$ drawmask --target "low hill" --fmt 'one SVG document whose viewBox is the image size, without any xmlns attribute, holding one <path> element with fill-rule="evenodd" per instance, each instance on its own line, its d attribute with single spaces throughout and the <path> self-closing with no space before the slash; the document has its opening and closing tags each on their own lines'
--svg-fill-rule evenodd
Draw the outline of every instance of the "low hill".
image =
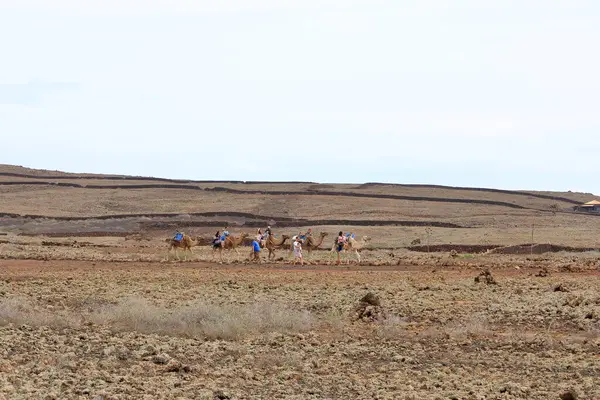
<svg viewBox="0 0 600 400">
<path fill-rule="evenodd" d="M 480 244 L 484 243 L 515 244 L 531 241 L 531 228 L 534 223 L 535 240 L 569 245 L 588 246 L 600 226 L 600 218 L 572 212 L 572 206 L 597 198 L 591 194 L 529 191 L 515 191 L 480 188 L 368 183 L 364 184 L 319 184 L 311 182 L 263 182 L 174 180 L 161 178 L 69 173 L 32 169 L 9 165 L 0 165 L 0 216 L 0 230 L 34 234 L 88 234 L 93 231 L 111 234 L 126 234 L 132 232 L 162 232 L 179 228 L 203 232 L 228 224 L 239 230 L 248 230 L 270 224 L 277 230 L 295 231 L 311 226 L 334 231 L 340 229 L 351 230 L 377 236 L 382 244 L 400 240 L 403 244 L 424 237 L 439 243 Z"/>
</svg>

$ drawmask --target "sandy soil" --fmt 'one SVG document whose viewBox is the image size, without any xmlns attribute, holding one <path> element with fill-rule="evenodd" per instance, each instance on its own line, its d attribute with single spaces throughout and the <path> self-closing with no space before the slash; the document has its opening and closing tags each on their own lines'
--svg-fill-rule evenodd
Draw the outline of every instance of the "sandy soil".
<svg viewBox="0 0 600 400">
<path fill-rule="evenodd" d="M 311 266 L 304 268 L 274 265 L 252 266 L 222 266 L 204 263 L 165 263 L 0 260 L 1 279 L 0 288 L 0 399 L 107 399 L 270 398 L 293 399 L 400 399 L 552 399 L 571 389 L 585 399 L 600 399 L 597 377 L 600 370 L 600 297 L 597 292 L 600 276 L 596 270 L 536 277 L 537 269 L 497 269 L 492 272 L 497 284 L 476 283 L 473 269 L 417 267 Z M 371 292 L 380 298 L 381 306 L 362 307 L 362 320 L 356 317 L 361 298 Z"/>
</svg>

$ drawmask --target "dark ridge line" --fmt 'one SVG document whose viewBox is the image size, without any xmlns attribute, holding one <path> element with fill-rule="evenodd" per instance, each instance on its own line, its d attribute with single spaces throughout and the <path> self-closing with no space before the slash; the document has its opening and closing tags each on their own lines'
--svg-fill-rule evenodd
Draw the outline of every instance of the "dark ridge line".
<svg viewBox="0 0 600 400">
<path fill-rule="evenodd" d="M 251 184 L 305 184 L 320 185 L 320 183 L 307 181 L 252 181 L 230 180 L 190 180 L 135 176 L 83 176 L 79 175 L 65 176 L 40 176 L 24 174 L 4 172 L 0 172 L 0 176 L 9 176 L 36 179 L 77 180 L 81 180 L 85 179 L 90 180 L 132 180 L 155 181 L 179 183 L 213 183 L 217 184 L 222 183 L 253 185 Z M 513 195 L 534 197 L 543 199 L 566 202 L 572 204 L 580 204 L 579 201 L 563 197 L 533 193 L 529 192 L 512 190 L 486 188 L 451 186 L 427 184 L 400 184 L 388 183 L 369 182 L 362 184 L 358 184 L 357 187 L 385 186 L 396 187 L 431 188 L 446 189 L 466 191 L 475 191 L 497 193 Z M 99 185 L 90 185 L 86 187 L 98 186 Z M 30 182 L 21 184 L 34 184 Z M 327 186 L 327 183 L 322 184 Z"/>
<path fill-rule="evenodd" d="M 245 217 L 253 221 L 246 221 L 240 226 L 251 227 L 261 227 L 274 221 L 273 226 L 280 227 L 291 227 L 325 225 L 373 226 L 426 226 L 448 228 L 468 229 L 469 227 L 447 222 L 429 221 L 387 220 L 329 220 L 325 219 L 315 220 L 272 217 L 238 212 L 208 212 L 204 213 L 140 214 L 129 214 L 107 215 L 92 217 L 53 217 L 37 215 L 24 215 L 12 213 L 0 213 L 0 217 L 55 220 L 60 221 L 82 221 L 135 218 L 151 217 L 158 218 L 171 218 L 186 215 L 227 218 L 228 217 Z M 146 227 L 169 227 L 173 226 L 208 227 L 228 225 L 235 225 L 230 221 L 223 220 L 219 221 L 142 221 L 140 224 Z"/>
<path fill-rule="evenodd" d="M 218 187 L 213 188 L 206 188 L 205 191 L 211 191 L 235 194 L 251 194 L 274 195 L 309 195 L 332 196 L 371 198 L 402 200 L 425 201 L 438 202 L 457 203 L 474 204 L 495 205 L 518 209 L 534 209 L 511 203 L 491 200 L 468 199 L 448 198 L 442 198 L 422 196 L 412 196 L 385 194 L 373 194 L 349 192 L 327 191 L 273 191 L 251 190 L 242 190 Z"/>
<path fill-rule="evenodd" d="M 35 182 L 34 185 L 49 185 L 88 189 L 113 189 L 117 190 L 162 188 L 167 189 L 178 189 L 235 194 L 283 195 L 322 196 L 334 196 L 385 199 L 417 201 L 427 201 L 445 203 L 455 203 L 474 204 L 493 205 L 507 207 L 517 209 L 534 209 L 511 203 L 491 200 L 447 198 L 443 198 L 422 196 L 414 196 L 383 194 L 375 194 L 363 193 L 313 190 L 301 191 L 278 191 L 256 190 L 243 190 L 220 187 L 208 188 L 202 188 L 190 185 L 158 184 L 122 185 L 81 185 L 73 183 L 49 182 Z M 4 184 L 11 185 L 26 185 L 31 184 L 26 182 L 0 182 L 0 185 Z"/>
<path fill-rule="evenodd" d="M 308 226 L 392 226 L 423 227 L 454 228 L 459 229 L 470 229 L 470 227 L 449 223 L 433 221 L 374 220 L 298 220 L 296 221 L 279 221 L 275 224 L 272 224 L 275 229 Z M 227 221 L 157 221 L 155 222 L 144 222 L 140 225 L 146 229 L 161 229 L 183 227 L 221 227 L 228 224 L 233 225 Z M 264 227 L 268 221 L 253 220 L 255 221 L 245 221 L 239 228 L 253 228 Z"/>
<path fill-rule="evenodd" d="M 223 211 L 219 212 L 203 212 L 181 213 L 149 213 L 127 214 L 117 214 L 94 216 L 77 217 L 63 216 L 49 216 L 30 214 L 4 213 L 0 211 L 0 217 L 24 218 L 35 219 L 49 219 L 65 221 L 107 220 L 112 219 L 142 218 L 144 217 L 155 218 L 169 218 L 187 215 L 191 216 L 206 217 L 237 217 L 255 219 L 286 221 L 306 221 L 308 220 L 285 217 L 274 217 L 242 212 L 228 211 Z"/>
<path fill-rule="evenodd" d="M 278 181 L 274 182 L 270 181 L 252 181 L 230 180 L 197 180 L 175 179 L 153 177 L 135 176 L 117 176 L 109 175 L 97 176 L 69 175 L 65 176 L 61 175 L 48 175 L 42 176 L 5 172 L 0 172 L 0 176 L 21 177 L 19 178 L 42 179 L 69 180 L 122 180 L 126 181 L 130 180 L 139 181 L 155 181 L 179 183 L 221 183 L 244 184 L 319 184 L 315 182 L 303 181 Z"/>
<path fill-rule="evenodd" d="M 81 231 L 79 232 L 41 232 L 37 233 L 29 232 L 21 232 L 17 234 L 17 236 L 36 237 L 36 236 L 55 237 L 55 238 L 60 237 L 124 237 L 136 235 L 140 235 L 143 233 L 136 231 L 117 232 L 105 231 Z"/>
<path fill-rule="evenodd" d="M 11 181 L 9 182 L 0 182 L 0 185 L 26 185 L 49 186 L 53 186 L 68 187 L 86 189 L 125 189 L 123 190 L 132 189 L 176 189 L 197 190 L 201 191 L 206 190 L 197 186 L 181 184 L 142 184 L 120 185 L 91 185 L 63 182 L 45 182 L 37 181 L 33 182 L 29 181 Z"/>
<path fill-rule="evenodd" d="M 543 244 L 530 244 L 508 245 L 482 245 L 443 244 L 439 245 L 433 245 L 429 246 L 425 245 L 411 246 L 407 247 L 408 250 L 418 252 L 450 252 L 453 250 L 459 253 L 485 253 L 489 251 L 501 250 L 505 249 L 509 250 L 514 249 L 523 249 L 526 251 L 521 254 L 527 254 L 527 251 L 533 246 L 534 250 L 536 246 L 547 246 Z M 557 245 L 547 245 L 548 249 L 548 252 L 556 252 L 560 251 L 573 252 L 582 252 L 593 251 L 597 249 L 586 247 L 576 247 Z M 497 254 L 514 254 L 512 253 L 504 253 L 500 252 Z M 513 253 L 517 255 L 522 253 Z"/>
<path fill-rule="evenodd" d="M 448 189 L 464 191 L 475 191 L 496 193 L 514 195 L 531 197 L 566 202 L 572 204 L 581 204 L 579 201 L 563 197 L 533 193 L 522 191 L 487 188 L 475 188 L 455 186 L 450 186 L 426 184 L 400 184 L 382 183 L 370 182 L 358 186 L 364 187 L 379 186 L 402 187 L 424 188 L 441 189 Z"/>
<path fill-rule="evenodd" d="M 484 244 L 479 245 L 459 244 L 441 244 L 439 245 L 418 245 L 406 247 L 409 251 L 422 252 L 450 252 L 453 250 L 459 253 L 484 253 L 490 250 L 501 247 L 506 247 L 502 245 Z"/>
</svg>

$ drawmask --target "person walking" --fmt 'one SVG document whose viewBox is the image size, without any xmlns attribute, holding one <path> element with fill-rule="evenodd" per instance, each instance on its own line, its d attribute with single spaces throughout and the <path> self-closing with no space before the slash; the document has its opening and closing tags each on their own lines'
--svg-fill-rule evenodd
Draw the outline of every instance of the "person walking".
<svg viewBox="0 0 600 400">
<path fill-rule="evenodd" d="M 341 263 L 341 253 L 344 249 L 344 247 L 347 241 L 347 237 L 344 235 L 342 231 L 340 231 L 336 240 L 336 241 L 337 263 L 335 264 L 340 265 Z"/>
<path fill-rule="evenodd" d="M 212 243 L 213 245 L 213 249 L 216 249 L 220 247 L 221 245 L 222 244 L 220 231 L 217 231 L 215 235 L 214 236 Z"/>
<path fill-rule="evenodd" d="M 253 251 L 252 261 L 256 261 L 259 263 L 261 262 L 260 255 L 261 248 L 259 243 L 258 240 L 254 240 L 253 239 L 252 244 Z"/>
<path fill-rule="evenodd" d="M 302 244 L 301 239 L 297 238 L 293 245 L 294 257 L 293 265 L 296 265 L 297 259 L 298 261 L 299 259 L 301 267 L 303 265 Z"/>
</svg>

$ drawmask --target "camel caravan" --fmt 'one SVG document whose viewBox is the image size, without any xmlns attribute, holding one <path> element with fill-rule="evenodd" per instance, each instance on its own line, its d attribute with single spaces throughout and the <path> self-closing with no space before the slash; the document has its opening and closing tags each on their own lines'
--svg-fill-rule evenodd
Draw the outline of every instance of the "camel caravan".
<svg viewBox="0 0 600 400">
<path fill-rule="evenodd" d="M 321 232 L 314 236 L 310 228 L 304 233 L 299 233 L 292 236 L 284 234 L 278 236 L 273 233 L 269 225 L 263 233 L 260 228 L 253 238 L 247 233 L 243 232 L 236 236 L 229 233 L 228 227 L 216 232 L 214 236 L 210 238 L 200 236 L 193 238 L 179 231 L 172 237 L 165 240 L 168 244 L 168 250 L 165 262 L 169 259 L 172 252 L 177 260 L 181 260 L 179 252 L 183 250 L 183 260 L 187 260 L 189 255 L 194 256 L 193 248 L 197 246 L 212 246 L 213 261 L 218 260 L 219 263 L 229 262 L 224 255 L 224 249 L 229 253 L 233 250 L 239 256 L 239 247 L 250 245 L 251 249 L 249 260 L 262 263 L 261 252 L 265 248 L 268 252 L 267 261 L 274 261 L 276 257 L 276 250 L 286 251 L 289 259 L 293 257 L 294 263 L 299 262 L 302 266 L 305 260 L 304 253 L 308 259 L 313 251 L 321 249 L 328 234 L 327 232 Z M 357 240 L 353 232 L 345 233 L 340 231 L 335 239 L 331 248 L 331 254 L 337 255 L 337 264 L 342 264 L 342 254 L 347 253 L 356 255 L 356 262 L 361 263 L 360 251 L 365 248 L 370 240 L 367 235 Z M 350 263 L 351 258 L 347 257 L 346 264 Z"/>
</svg>

